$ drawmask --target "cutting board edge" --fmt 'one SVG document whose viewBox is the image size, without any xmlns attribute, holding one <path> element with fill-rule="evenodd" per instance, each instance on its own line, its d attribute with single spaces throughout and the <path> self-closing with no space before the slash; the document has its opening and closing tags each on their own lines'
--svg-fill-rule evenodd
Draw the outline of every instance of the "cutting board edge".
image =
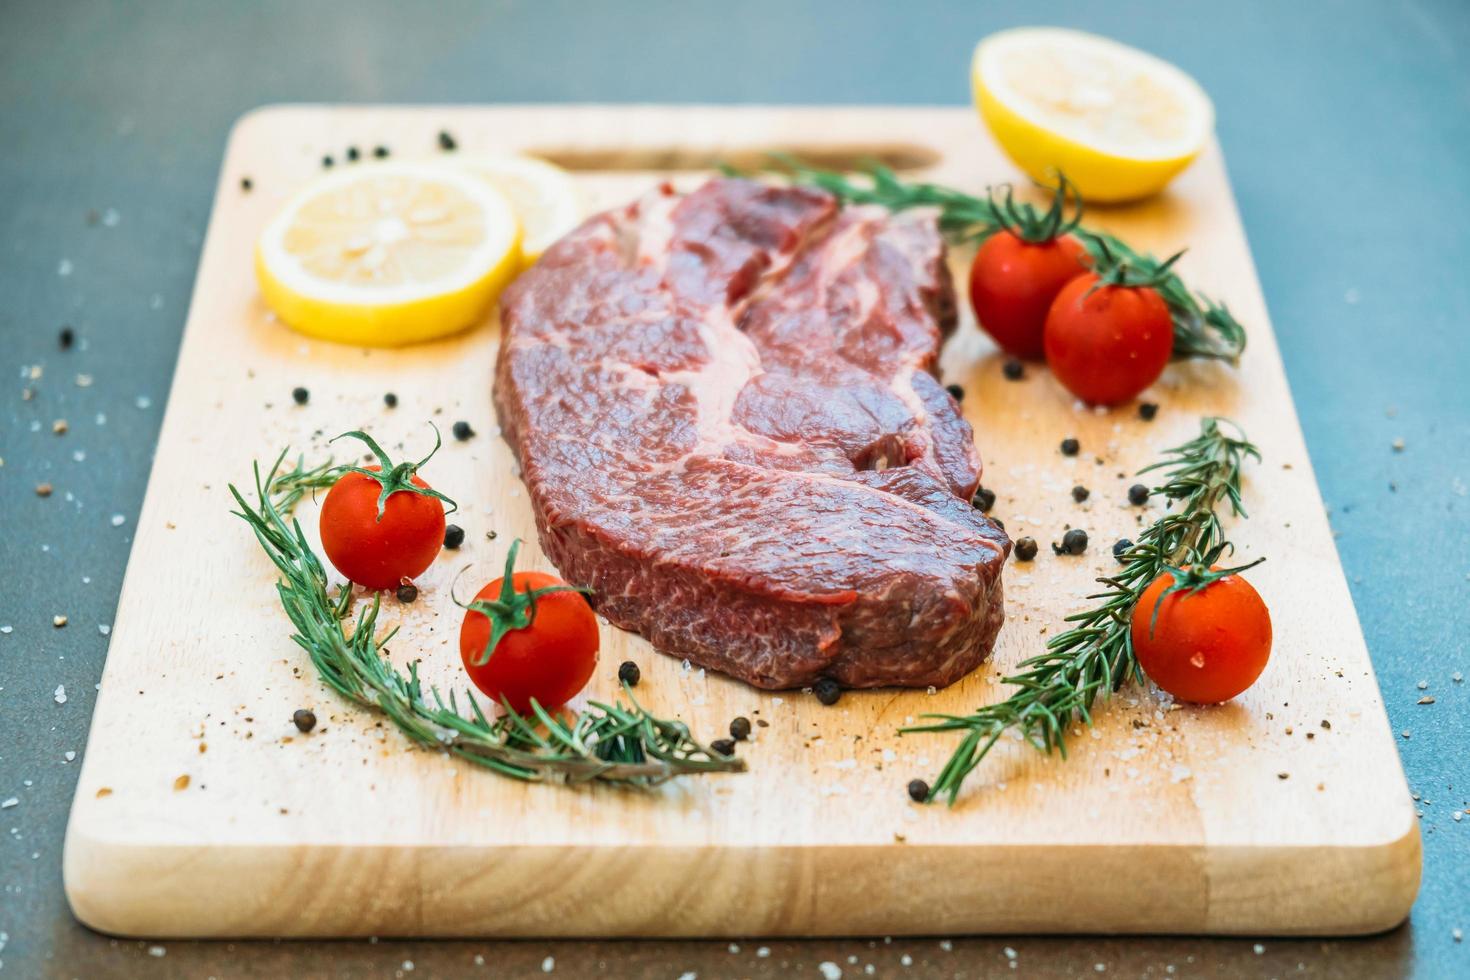
<svg viewBox="0 0 1470 980">
<path fill-rule="evenodd" d="M 673 847 L 367 845 L 253 845 L 185 848 L 133 844 L 95 834 L 74 818 L 66 835 L 63 868 L 65 893 L 75 916 L 91 929 L 116 936 L 164 938 L 343 937 L 623 937 L 627 938 L 1055 933 L 1364 936 L 1392 929 L 1406 919 L 1417 895 L 1422 871 L 1422 841 L 1412 807 L 1404 807 L 1409 825 L 1398 835 L 1358 846 L 1158 844 L 1119 846 L 1036 844 L 981 846 L 950 844 L 855 847 L 844 845 Z M 582 897 L 575 887 L 547 893 L 535 884 L 564 879 L 563 870 L 599 864 L 628 865 L 611 876 L 628 882 L 598 907 L 599 925 L 557 911 Z M 387 867 L 411 867 L 419 885 L 412 896 L 386 895 L 371 913 L 329 898 L 373 881 Z M 879 909 L 866 898 L 880 885 L 904 895 L 897 908 Z M 429 921 L 446 908 L 439 891 L 455 890 L 457 914 Z M 1010 881 L 997 883 L 986 873 L 996 868 L 1025 869 Z M 786 896 L 774 905 L 744 900 L 754 890 Z M 199 877 L 217 883 L 206 895 L 192 890 Z M 1070 892 L 1066 904 L 1045 901 L 1061 886 Z M 653 893 L 667 898 L 660 904 L 624 900 Z M 1341 901 L 1347 882 L 1356 898 Z M 488 870 L 466 877 L 469 865 Z"/>
</svg>

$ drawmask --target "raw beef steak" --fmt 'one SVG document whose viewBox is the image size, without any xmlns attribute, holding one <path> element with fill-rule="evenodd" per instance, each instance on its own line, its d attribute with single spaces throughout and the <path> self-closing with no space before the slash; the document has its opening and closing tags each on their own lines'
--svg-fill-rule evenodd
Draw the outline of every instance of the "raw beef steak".
<svg viewBox="0 0 1470 980">
<path fill-rule="evenodd" d="M 1001 570 L 1011 545 L 1003 531 L 969 505 L 981 471 L 970 427 L 935 376 L 940 341 L 955 325 L 954 294 L 933 215 L 839 206 L 826 192 L 717 179 L 684 196 L 666 186 L 638 202 L 592 218 L 549 250 L 504 296 L 495 396 L 503 433 L 518 456 L 544 550 L 568 580 L 593 587 L 595 607 L 616 625 L 641 633 L 659 650 L 768 689 L 802 686 L 826 676 L 847 687 L 947 685 L 986 659 L 1003 619 Z"/>
</svg>

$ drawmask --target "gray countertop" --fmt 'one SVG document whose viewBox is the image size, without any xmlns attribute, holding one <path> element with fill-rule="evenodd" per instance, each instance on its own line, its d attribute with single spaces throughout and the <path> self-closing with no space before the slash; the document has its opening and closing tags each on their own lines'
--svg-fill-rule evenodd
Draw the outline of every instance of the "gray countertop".
<svg viewBox="0 0 1470 980">
<path fill-rule="evenodd" d="M 60 848 L 80 754 L 177 350 L 225 135 L 237 115 L 277 101 L 964 103 L 970 48 L 986 32 L 1042 17 L 1031 4 L 919 3 L 396 3 L 8 2 L 0 10 L 0 340 L 8 365 L 0 403 L 0 555 L 16 573 L 0 593 L 0 771 L 0 845 L 0 977 L 177 977 L 535 975 L 724 976 L 817 976 L 824 960 L 853 976 L 943 975 L 1303 976 L 1470 975 L 1470 952 L 1454 930 L 1469 930 L 1470 822 L 1453 819 L 1470 801 L 1466 716 L 1470 621 L 1470 265 L 1470 5 L 1458 0 L 1314 3 L 1055 2 L 1045 8 L 1048 21 L 1107 33 L 1161 53 L 1196 74 L 1218 103 L 1218 125 L 1312 455 L 1412 787 L 1422 798 L 1425 883 L 1409 924 L 1384 936 L 1360 940 L 1013 938 L 780 942 L 530 942 L 138 943 L 94 935 L 71 919 L 61 889 Z M 63 352 L 56 337 L 69 324 L 78 342 Z"/>
</svg>

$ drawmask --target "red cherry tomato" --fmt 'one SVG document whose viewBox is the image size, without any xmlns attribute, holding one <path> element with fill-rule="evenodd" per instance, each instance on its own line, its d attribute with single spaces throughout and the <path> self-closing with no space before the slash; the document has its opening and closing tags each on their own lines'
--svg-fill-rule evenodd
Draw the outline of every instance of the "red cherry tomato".
<svg viewBox="0 0 1470 980">
<path fill-rule="evenodd" d="M 1147 286 L 1099 285 L 1099 276 L 1086 272 L 1063 287 L 1053 302 L 1045 321 L 1044 344 L 1046 359 L 1054 375 L 1073 395 L 1090 404 L 1113 405 L 1131 400 L 1157 380 L 1170 359 L 1173 345 L 1173 326 L 1168 307 L 1155 288 Z"/>
<path fill-rule="evenodd" d="M 1132 613 L 1131 632 L 1132 646 L 1145 673 L 1160 687 L 1182 701 L 1205 704 L 1227 701 L 1243 692 L 1255 682 L 1267 664 L 1273 642 L 1269 612 L 1256 590 L 1241 576 L 1230 574 L 1211 582 L 1198 591 L 1183 590 L 1163 595 L 1176 581 L 1170 572 L 1156 578 L 1142 593 Z"/>
<path fill-rule="evenodd" d="M 1011 231 L 1003 230 L 991 236 L 981 245 L 972 264 L 969 283 L 970 297 L 979 325 L 1008 353 L 1026 359 L 1040 359 L 1044 354 L 1043 335 L 1048 312 L 1059 291 L 1069 282 L 1085 271 L 1088 261 L 1087 252 L 1077 238 L 1068 233 L 1043 242 L 1029 242 Z"/>
<path fill-rule="evenodd" d="M 371 590 L 392 589 L 422 573 L 432 562 L 443 546 L 446 524 L 443 502 L 455 508 L 454 502 L 431 488 L 416 472 L 436 453 L 440 445 L 436 427 L 436 447 L 421 461 L 394 464 L 371 437 L 357 430 L 337 436 L 360 439 L 382 464 L 348 471 L 335 482 L 322 505 L 319 526 L 323 547 L 331 564 L 349 580 Z"/>
<path fill-rule="evenodd" d="M 486 584 L 467 608 L 458 639 L 465 669 L 477 688 L 497 703 L 504 701 L 521 714 L 530 712 L 532 699 L 550 712 L 583 690 L 596 665 L 600 641 L 596 618 L 584 596 L 559 578 L 542 572 L 524 571 L 511 573 L 509 590 L 505 576 Z M 507 570 L 513 569 L 515 550 L 513 546 Z M 536 593 L 533 605 L 529 594 Z M 483 604 L 485 612 L 474 607 Z"/>
<path fill-rule="evenodd" d="M 330 562 L 346 579 L 372 590 L 396 589 L 404 578 L 413 579 L 430 566 L 442 547 L 446 526 L 443 505 L 435 498 L 404 490 L 393 493 L 387 500 L 380 519 L 376 506 L 383 486 L 375 479 L 357 473 L 347 473 L 331 488 L 321 508 L 320 530 L 323 547 Z M 411 480 L 415 486 L 428 488 L 428 484 L 415 475 Z M 367 468 L 378 472 L 378 466 Z"/>
</svg>

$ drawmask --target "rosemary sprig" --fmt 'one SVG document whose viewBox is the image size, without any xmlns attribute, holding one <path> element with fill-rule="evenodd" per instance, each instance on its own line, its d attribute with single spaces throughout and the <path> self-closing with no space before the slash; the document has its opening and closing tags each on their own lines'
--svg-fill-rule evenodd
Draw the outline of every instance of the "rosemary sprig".
<svg viewBox="0 0 1470 980">
<path fill-rule="evenodd" d="M 329 484 L 343 469 L 329 464 L 307 469 L 300 460 L 290 472 L 281 473 L 284 451 L 263 479 L 258 463 L 254 469 L 257 504 L 251 506 L 233 484 L 228 487 L 240 509 L 233 512 L 247 522 L 282 577 L 276 586 L 284 610 L 296 631 L 292 639 L 307 652 L 324 682 L 347 700 L 387 716 L 402 733 L 418 744 L 439 749 L 506 776 L 529 781 L 600 782 L 648 787 L 685 774 L 744 771 L 744 761 L 719 754 L 693 738 L 683 722 L 655 717 L 640 706 L 627 686 L 623 688 L 630 706 L 593 702 L 571 722 L 549 713 L 533 701 L 529 718 L 503 705 L 504 715 L 491 721 L 471 692 L 465 691 L 471 716 L 462 715 L 453 691 L 446 700 L 431 686 L 426 694 L 415 663 L 401 674 L 380 651 L 396 632 L 376 636 L 379 598 L 359 614 L 350 632 L 342 624 L 352 605 L 351 585 L 343 585 L 333 599 L 321 561 L 311 549 L 291 511 L 308 490 Z"/>
<path fill-rule="evenodd" d="M 1109 696 L 1130 679 L 1143 679 L 1132 645 L 1131 614 L 1140 594 L 1158 575 L 1188 567 L 1207 569 L 1232 547 L 1223 534 L 1221 506 L 1233 516 L 1246 516 L 1240 498 L 1241 467 L 1247 458 L 1261 459 L 1257 448 L 1227 419 L 1202 418 L 1199 437 L 1166 451 L 1166 458 L 1139 472 L 1165 471 L 1166 480 L 1152 492 L 1168 498 L 1170 512 L 1142 532 L 1136 544 L 1122 556 L 1123 568 L 1117 575 L 1098 579 L 1104 590 L 1087 598 L 1100 601 L 1096 606 L 1065 618 L 1075 626 L 1049 640 L 1045 652 L 1020 663 L 1021 671 L 1002 680 L 1018 687 L 1005 700 L 982 707 L 970 715 L 925 715 L 935 722 L 901 729 L 906 732 L 964 732 L 962 740 L 932 785 L 928 800 L 945 795 L 953 805 L 965 780 L 1006 732 L 1015 729 L 1030 744 L 1046 754 L 1056 750 L 1065 758 L 1067 729 L 1077 718 L 1091 726 L 1091 711 L 1098 695 Z"/>
<path fill-rule="evenodd" d="M 820 187 L 846 202 L 879 205 L 894 211 L 917 207 L 936 207 L 939 211 L 939 227 L 953 242 L 978 241 L 1016 223 L 1029 224 L 1041 217 L 1029 204 L 1018 205 L 1024 221 L 1011 212 L 1017 208 L 1009 198 L 998 202 L 992 193 L 982 198 L 940 185 L 902 182 L 891 169 L 875 163 L 867 168 L 867 180 L 855 180 L 843 174 L 804 166 L 788 156 L 776 155 L 776 159 L 795 182 Z M 1132 269 L 1138 280 L 1152 283 L 1170 308 L 1174 329 L 1174 359 L 1199 358 L 1237 362 L 1246 345 L 1246 331 L 1225 306 L 1190 290 L 1170 266 L 1177 256 L 1164 261 L 1133 249 L 1119 238 L 1094 229 L 1077 228 L 1078 237 L 1096 262 L 1122 262 Z M 1056 193 L 1065 194 L 1062 184 Z"/>
</svg>

